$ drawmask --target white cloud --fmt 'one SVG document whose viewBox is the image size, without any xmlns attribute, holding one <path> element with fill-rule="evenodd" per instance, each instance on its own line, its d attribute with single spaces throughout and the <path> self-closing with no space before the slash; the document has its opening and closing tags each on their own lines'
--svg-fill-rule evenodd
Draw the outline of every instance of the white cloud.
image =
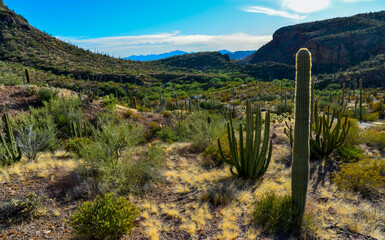
<svg viewBox="0 0 385 240">
<path fill-rule="evenodd" d="M 296 12 L 301 13 L 309 13 L 316 12 L 322 10 L 326 8 L 330 5 L 331 0 L 282 0 L 282 6 Z"/>
<path fill-rule="evenodd" d="M 356 2 L 367 2 L 376 1 L 374 0 L 343 0 L 343 2 L 355 3 Z"/>
<path fill-rule="evenodd" d="M 244 9 L 244 11 L 249 12 L 257 13 L 261 13 L 266 14 L 272 16 L 279 16 L 296 20 L 302 20 L 306 18 L 306 16 L 302 16 L 297 14 L 292 14 L 288 12 L 284 11 L 281 11 L 263 7 L 255 6 L 251 6 L 253 7 L 248 7 Z"/>
<path fill-rule="evenodd" d="M 80 47 L 94 51 L 104 52 L 112 54 L 116 57 L 120 56 L 124 57 L 132 55 L 145 54 L 157 54 L 176 50 L 180 50 L 188 52 L 209 51 L 214 51 L 224 49 L 232 51 L 241 50 L 255 50 L 272 39 L 272 36 L 265 36 L 251 35 L 243 33 L 237 33 L 225 35 L 186 35 L 182 34 L 178 31 L 171 33 L 164 33 L 149 35 L 127 36 L 92 38 L 80 38 L 64 37 L 58 36 L 59 39 L 67 41 Z"/>
</svg>

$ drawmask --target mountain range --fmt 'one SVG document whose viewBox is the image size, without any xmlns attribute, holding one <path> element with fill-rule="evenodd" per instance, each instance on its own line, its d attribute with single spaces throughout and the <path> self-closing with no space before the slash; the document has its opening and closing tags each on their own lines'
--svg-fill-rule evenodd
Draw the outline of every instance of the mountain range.
<svg viewBox="0 0 385 240">
<path fill-rule="evenodd" d="M 109 82 L 113 82 L 120 85 L 127 84 L 134 86 L 150 85 L 172 81 L 206 82 L 215 77 L 219 77 L 225 74 L 232 78 L 239 77 L 244 79 L 248 77 L 269 81 L 278 78 L 295 79 L 294 58 L 299 48 L 306 47 L 311 51 L 313 60 L 313 67 L 312 71 L 320 82 L 320 86 L 325 86 L 332 82 L 355 81 L 362 79 L 365 87 L 385 87 L 385 66 L 383 62 L 385 51 L 385 11 L 355 15 L 350 17 L 337 18 L 289 26 L 278 29 L 273 35 L 273 40 L 266 44 L 251 55 L 247 52 L 236 52 L 232 53 L 227 51 L 195 53 L 171 56 L 163 59 L 143 62 L 113 58 L 105 54 L 97 54 L 62 41 L 31 26 L 26 19 L 7 8 L 0 0 L 0 61 L 35 69 L 51 75 L 47 79 L 53 84 L 59 84 L 74 88 L 81 88 L 85 86 L 94 86 Z M 70 83 L 63 79 L 58 81 L 63 76 L 79 82 Z M 242 54 L 248 55 L 240 60 L 231 60 L 235 58 L 240 58 Z"/>
<path fill-rule="evenodd" d="M 182 55 L 187 54 L 192 54 L 195 52 L 187 52 L 178 50 L 170 52 L 159 54 L 139 55 L 132 55 L 128 57 L 122 58 L 126 60 L 141 61 L 151 61 L 164 59 L 170 57 Z M 241 51 L 232 52 L 227 50 L 219 50 L 220 54 L 228 54 L 231 60 L 235 60 L 242 59 L 255 52 L 255 50 Z"/>
</svg>

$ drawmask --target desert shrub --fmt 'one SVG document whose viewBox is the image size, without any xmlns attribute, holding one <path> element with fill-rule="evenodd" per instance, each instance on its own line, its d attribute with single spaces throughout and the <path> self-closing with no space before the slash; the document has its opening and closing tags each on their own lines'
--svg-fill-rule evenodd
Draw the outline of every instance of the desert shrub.
<svg viewBox="0 0 385 240">
<path fill-rule="evenodd" d="M 326 108 L 331 105 L 331 102 L 327 100 L 320 100 L 318 104 L 320 109 L 322 109 Z"/>
<path fill-rule="evenodd" d="M 214 162 L 215 165 L 220 165 L 223 163 L 223 159 L 220 153 L 217 142 L 215 142 L 206 147 L 202 154 L 204 157 L 209 159 Z M 227 159 L 229 159 L 231 158 L 230 147 L 229 149 L 228 139 L 227 135 L 222 135 L 224 136 L 220 137 L 220 140 L 222 144 L 222 150 Z"/>
<path fill-rule="evenodd" d="M 363 140 L 368 144 L 377 148 L 378 150 L 383 151 L 385 147 L 385 132 L 379 131 L 375 129 L 368 129 L 363 132 Z"/>
<path fill-rule="evenodd" d="M 343 162 L 344 161 L 351 162 L 360 160 L 364 158 L 365 157 L 364 152 L 364 151 L 356 147 L 348 146 L 342 146 L 339 150 L 338 152 L 339 156 Z"/>
<path fill-rule="evenodd" d="M 128 122 L 122 122 L 118 123 L 112 122 L 108 122 L 96 129 L 93 129 L 93 137 L 94 143 L 89 146 L 91 149 L 86 146 L 82 150 L 87 149 L 91 151 L 81 151 L 81 156 L 84 157 L 89 156 L 86 154 L 90 154 L 91 158 L 98 158 L 92 152 L 92 146 L 100 150 L 99 155 L 100 153 L 101 158 L 111 159 L 118 159 L 121 155 L 123 150 L 129 147 L 137 145 L 141 140 L 143 136 L 143 127 L 144 126 Z"/>
<path fill-rule="evenodd" d="M 44 130 L 36 128 L 34 129 L 33 124 L 23 128 L 18 129 L 18 135 L 16 139 L 16 143 L 20 148 L 23 154 L 30 160 L 35 160 L 44 152 L 50 150 L 52 145 L 55 145 L 56 138 L 56 133 L 50 130 Z"/>
<path fill-rule="evenodd" d="M 287 113 L 291 114 L 293 113 L 294 105 L 294 104 L 288 101 L 287 100 L 286 107 L 286 112 L 285 109 L 285 103 L 282 101 L 278 102 L 275 106 L 276 114 L 280 114 Z"/>
<path fill-rule="evenodd" d="M 139 193 L 145 190 L 149 183 L 161 181 L 162 179 L 160 170 L 165 166 L 165 155 L 163 150 L 159 147 L 150 147 L 139 154 L 139 157 L 137 161 L 133 161 L 132 157 L 127 169 L 122 169 L 122 183 L 120 187 L 120 191 L 123 192 Z"/>
<path fill-rule="evenodd" d="M 51 113 L 49 112 L 47 108 L 34 108 L 30 107 L 30 113 L 21 113 L 18 117 L 19 121 L 15 124 L 20 127 L 25 127 L 31 125 L 35 128 L 53 130 L 51 131 L 57 130 L 57 128 L 53 117 Z"/>
<path fill-rule="evenodd" d="M 210 187 L 210 188 L 203 192 L 199 195 L 199 199 L 202 201 L 206 201 L 211 203 L 215 205 L 224 205 L 228 204 L 232 202 L 236 199 L 237 193 L 236 189 L 233 185 L 225 183 L 214 185 Z"/>
<path fill-rule="evenodd" d="M 0 223 L 7 224 L 24 222 L 38 216 L 38 211 L 39 200 L 35 193 L 31 193 L 22 200 L 17 200 L 13 199 L 10 201 L 0 205 Z"/>
<path fill-rule="evenodd" d="M 33 96 L 38 94 L 38 87 L 36 85 L 32 84 L 27 84 L 29 85 L 25 85 L 23 88 L 24 91 L 27 96 Z"/>
<path fill-rule="evenodd" d="M 151 109 L 146 107 L 140 106 L 138 109 L 138 111 L 143 112 L 151 112 Z"/>
<path fill-rule="evenodd" d="M 88 146 L 92 144 L 93 142 L 93 140 L 87 137 L 79 137 L 81 138 L 76 137 L 75 138 L 71 138 L 66 141 L 65 147 L 64 147 L 66 151 L 76 153 L 74 154 L 80 155 L 80 152 L 83 147 L 84 146 Z"/>
<path fill-rule="evenodd" d="M 41 102 L 48 102 L 57 97 L 58 92 L 52 89 L 48 88 L 41 88 L 37 93 L 37 99 Z"/>
<path fill-rule="evenodd" d="M 289 195 L 281 196 L 277 196 L 274 191 L 270 191 L 258 197 L 254 203 L 254 209 L 252 215 L 252 217 L 256 224 L 262 228 L 265 232 L 270 233 L 278 233 L 289 234 L 295 232 L 299 232 L 299 227 L 295 220 L 296 218 L 297 211 L 293 210 L 291 196 Z"/>
<path fill-rule="evenodd" d="M 350 124 L 350 129 L 346 136 L 344 143 L 344 145 L 349 146 L 353 146 L 358 145 L 364 142 L 363 135 L 364 132 L 362 128 L 358 125 L 358 121 L 354 119 L 349 118 Z"/>
<path fill-rule="evenodd" d="M 170 143 L 175 142 L 179 140 L 179 138 L 175 132 L 175 130 L 170 127 L 166 127 L 157 132 L 156 136 L 157 136 L 164 142 L 168 142 Z"/>
<path fill-rule="evenodd" d="M 367 113 L 363 115 L 363 121 L 369 121 L 369 122 L 373 121 L 377 121 L 379 118 L 379 114 L 378 112 L 374 112 L 372 113 Z"/>
<path fill-rule="evenodd" d="M 138 151 L 123 151 L 134 146 L 139 143 L 143 132 L 142 126 L 129 123 L 121 123 L 117 125 L 113 122 L 113 126 L 104 127 L 100 130 L 97 130 L 96 136 L 93 143 L 82 147 L 79 154 L 84 160 L 81 166 L 82 172 L 87 177 L 93 178 L 97 183 L 98 187 L 97 191 L 103 192 L 107 189 L 118 193 L 127 192 L 136 193 L 143 189 L 144 185 L 152 181 L 155 181 L 160 178 L 159 168 L 163 165 L 164 157 L 163 151 L 159 148 L 149 148 L 146 150 L 138 153 Z"/>
<path fill-rule="evenodd" d="M 148 128 L 145 134 L 145 138 L 147 139 L 151 139 L 151 138 L 155 137 L 156 134 L 162 130 L 162 128 L 157 122 L 153 121 L 148 124 Z"/>
<path fill-rule="evenodd" d="M 161 113 L 164 118 L 171 118 L 172 117 L 172 113 L 169 111 L 164 111 Z"/>
<path fill-rule="evenodd" d="M 84 115 L 81 106 L 81 102 L 78 98 L 72 97 L 74 98 L 56 98 L 52 99 L 48 102 L 44 102 L 44 106 L 43 109 L 48 112 L 52 116 L 55 123 L 60 132 L 59 136 L 64 137 L 70 135 L 71 123 L 77 121 L 82 120 Z"/>
<path fill-rule="evenodd" d="M 24 83 L 21 77 L 16 74 L 7 72 L 3 72 L 0 76 L 0 83 L 5 85 L 6 86 L 13 86 L 20 85 Z"/>
<path fill-rule="evenodd" d="M 342 164 L 339 172 L 334 176 L 334 180 L 340 189 L 345 190 L 357 192 L 361 193 L 365 197 L 372 198 L 385 193 L 385 159 L 371 159 L 367 158 L 354 163 L 348 163 Z"/>
<path fill-rule="evenodd" d="M 116 108 L 116 104 L 118 103 L 118 99 L 116 98 L 112 95 L 107 95 L 103 100 L 102 102 L 107 108 L 111 110 Z"/>
<path fill-rule="evenodd" d="M 194 148 L 199 152 L 203 151 L 206 147 L 212 143 L 217 140 L 217 138 L 223 135 L 225 131 L 225 122 L 223 117 L 214 114 L 210 114 L 206 111 L 200 111 L 198 112 L 193 112 L 189 118 L 182 123 L 181 130 L 181 137 L 192 141 Z M 208 121 L 208 117 L 210 117 L 210 124 Z"/>
<path fill-rule="evenodd" d="M 112 194 L 107 194 L 102 197 L 98 196 L 94 202 L 87 201 L 80 205 L 75 213 L 70 217 L 69 224 L 77 235 L 82 238 L 89 239 L 120 239 L 124 234 L 128 234 L 130 230 L 134 227 L 134 223 L 139 214 L 139 213 L 134 204 L 131 203 L 124 197 L 115 198 Z"/>
<path fill-rule="evenodd" d="M 134 110 L 130 109 L 129 109 L 124 113 L 124 117 L 126 118 L 135 119 L 133 120 L 138 120 L 142 118 L 141 115 L 137 114 Z"/>
</svg>

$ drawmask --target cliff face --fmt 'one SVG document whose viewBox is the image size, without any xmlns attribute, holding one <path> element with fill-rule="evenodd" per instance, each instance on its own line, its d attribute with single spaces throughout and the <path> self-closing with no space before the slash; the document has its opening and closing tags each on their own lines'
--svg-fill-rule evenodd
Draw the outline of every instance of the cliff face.
<svg viewBox="0 0 385 240">
<path fill-rule="evenodd" d="M 357 64 L 373 56 L 385 53 L 385 11 L 373 13 L 356 15 L 351 17 L 339 18 L 301 24 L 282 28 L 276 31 L 273 36 L 273 40 L 268 43 L 243 61 L 247 63 L 255 63 L 267 61 L 277 62 L 294 65 L 295 55 L 299 48 L 306 47 L 311 51 L 313 62 L 313 73 L 328 73 L 335 72 L 340 69 L 344 69 Z"/>
</svg>

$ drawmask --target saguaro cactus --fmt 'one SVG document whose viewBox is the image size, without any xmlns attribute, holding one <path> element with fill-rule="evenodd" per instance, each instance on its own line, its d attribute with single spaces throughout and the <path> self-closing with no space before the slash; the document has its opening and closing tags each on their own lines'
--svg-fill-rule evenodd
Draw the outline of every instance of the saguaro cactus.
<svg viewBox="0 0 385 240">
<path fill-rule="evenodd" d="M 5 113 L 3 117 L 3 121 L 5 126 L 6 138 L 6 140 L 0 132 L 0 147 L 2 148 L 0 151 L 0 163 L 3 165 L 7 165 L 11 164 L 20 160 L 22 156 L 21 149 L 16 144 L 12 129 L 9 122 L 9 118 L 7 113 Z"/>
<path fill-rule="evenodd" d="M 29 73 L 28 69 L 25 69 L 26 81 L 27 84 L 31 84 L 30 76 Z"/>
<path fill-rule="evenodd" d="M 359 83 L 360 85 L 360 91 L 359 106 L 360 122 L 362 122 L 363 118 L 363 111 L 362 107 L 363 97 L 362 82 L 362 80 L 361 78 Z"/>
<path fill-rule="evenodd" d="M 308 187 L 309 169 L 310 147 L 310 111 L 311 89 L 311 53 L 305 48 L 301 48 L 296 55 L 296 82 L 295 105 L 295 122 L 294 129 L 293 152 L 292 175 L 292 205 L 298 210 L 299 216 L 299 221 L 301 221 L 305 210 L 307 189 Z"/>
</svg>

